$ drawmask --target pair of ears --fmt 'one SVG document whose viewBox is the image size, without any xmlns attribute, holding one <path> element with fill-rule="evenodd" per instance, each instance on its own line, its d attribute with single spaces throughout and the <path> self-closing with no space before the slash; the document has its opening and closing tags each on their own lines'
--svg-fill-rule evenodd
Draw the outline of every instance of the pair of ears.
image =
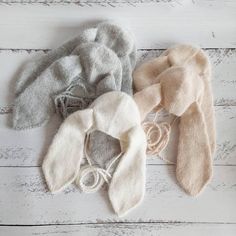
<svg viewBox="0 0 236 236">
<path fill-rule="evenodd" d="M 84 156 L 84 143 L 87 132 L 93 127 L 94 130 L 94 110 L 89 108 L 84 110 L 75 112 L 66 119 L 61 126 L 58 132 L 55 136 L 46 156 L 43 163 L 43 170 L 48 187 L 53 192 L 57 192 L 63 189 L 73 182 L 78 178 L 80 170 L 80 163 Z M 111 180 L 108 193 L 110 201 L 115 212 L 120 216 L 125 214 L 140 203 L 143 197 L 145 189 L 145 180 L 146 144 L 145 135 L 140 125 L 137 125 L 132 127 L 125 133 L 121 135 L 122 137 L 121 145 L 123 154 L 115 171 Z"/>
<path fill-rule="evenodd" d="M 212 122 L 207 113 L 213 113 L 211 91 L 210 93 L 208 81 L 203 78 L 195 71 L 185 67 L 178 66 L 168 67 L 155 79 L 159 82 L 151 85 L 134 94 L 134 98 L 140 110 L 142 121 L 147 115 L 147 114 L 160 104 L 170 113 L 180 117 L 178 146 L 178 150 L 176 164 L 176 176 L 179 183 L 187 193 L 194 196 L 198 194 L 208 182 L 212 175 L 212 157 L 214 150 L 214 133 L 207 125 Z M 166 58 L 162 58 L 165 63 Z"/>
</svg>

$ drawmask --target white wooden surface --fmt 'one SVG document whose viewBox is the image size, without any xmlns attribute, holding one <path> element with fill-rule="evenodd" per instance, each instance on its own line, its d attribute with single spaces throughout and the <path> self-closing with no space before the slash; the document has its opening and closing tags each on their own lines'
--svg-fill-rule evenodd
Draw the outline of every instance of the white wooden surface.
<svg viewBox="0 0 236 236">
<path fill-rule="evenodd" d="M 236 2 L 232 0 L 184 0 L 128 0 L 69 0 L 65 1 L 53 0 L 0 0 L 0 160 L 0 236 L 31 235 L 166 235 L 202 235 L 231 236 L 236 235 L 236 71 Z M 149 58 L 157 56 L 161 53 L 161 49 L 165 48 L 175 43 L 186 43 L 196 44 L 205 48 L 210 57 L 213 67 L 213 82 L 214 100 L 217 123 L 217 150 L 214 160 L 214 178 L 201 195 L 196 198 L 189 197 L 180 189 L 176 183 L 173 165 L 167 165 L 153 156 L 147 160 L 147 174 L 146 195 L 143 204 L 121 220 L 114 215 L 109 204 L 105 188 L 98 193 L 91 195 L 81 194 L 73 185 L 58 195 L 51 195 L 47 190 L 40 168 L 43 156 L 59 124 L 56 116 L 47 126 L 29 131 L 18 132 L 11 129 L 11 114 L 7 114 L 12 103 L 14 83 L 23 64 L 27 61 L 44 53 L 77 34 L 81 28 L 94 24 L 103 19 L 114 19 L 125 23 L 134 32 L 137 39 L 139 60 L 138 64 Z M 177 149 L 173 148 L 163 155 L 174 160 Z"/>
</svg>

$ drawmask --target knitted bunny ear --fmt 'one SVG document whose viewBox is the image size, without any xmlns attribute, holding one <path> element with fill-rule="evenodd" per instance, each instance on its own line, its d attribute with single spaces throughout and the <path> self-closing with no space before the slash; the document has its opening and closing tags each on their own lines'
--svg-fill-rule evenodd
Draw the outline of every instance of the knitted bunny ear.
<svg viewBox="0 0 236 236">
<path fill-rule="evenodd" d="M 209 78 L 210 74 L 208 66 L 209 64 L 206 58 L 202 52 L 192 47 L 186 46 L 180 46 L 180 48 L 174 48 L 173 51 L 169 50 L 169 60 L 173 66 L 172 69 L 176 74 L 172 80 L 175 81 L 170 90 L 171 81 L 167 78 L 163 79 L 162 85 L 164 100 L 164 106 L 172 113 L 181 116 L 179 128 L 180 132 L 179 138 L 177 162 L 176 173 L 177 178 L 181 186 L 191 195 L 197 195 L 207 183 L 211 177 L 212 173 L 212 160 L 213 148 L 215 141 L 214 134 L 213 108 L 212 103 L 212 97 L 209 84 Z M 176 68 L 181 62 L 185 72 L 181 75 Z M 209 130 L 208 123 L 213 130 Z"/>
<path fill-rule="evenodd" d="M 215 148 L 215 125 L 213 107 L 213 102 L 211 88 L 209 83 L 211 78 L 211 73 L 209 60 L 203 51 L 189 46 L 181 46 L 181 50 L 185 56 L 185 61 L 184 65 L 198 75 L 194 86 L 198 83 L 202 82 L 203 88 L 200 97 L 191 105 L 181 117 L 179 126 L 180 132 L 178 150 L 176 175 L 179 182 L 184 189 L 191 195 L 197 195 L 208 182 L 212 175 L 212 159 Z M 171 57 L 177 61 L 177 54 Z"/>
<path fill-rule="evenodd" d="M 94 41 L 96 35 L 97 29 L 93 28 L 85 30 L 80 34 L 80 35 L 65 43 L 61 46 L 36 59 L 31 61 L 24 66 L 24 69 L 20 75 L 18 80 L 17 81 L 15 91 L 16 95 L 19 95 L 21 93 L 34 81 L 52 64 L 56 61 L 63 57 L 68 56 L 72 53 L 75 48 L 79 45 L 86 42 Z"/>
<path fill-rule="evenodd" d="M 135 126 L 127 133 L 127 137 L 123 137 L 125 141 L 121 143 L 124 153 L 116 169 L 109 187 L 109 197 L 114 210 L 119 216 L 123 216 L 125 214 L 130 210 L 138 205 L 142 200 L 144 195 L 145 189 L 145 173 L 146 151 L 146 137 L 141 127 L 142 126 Z"/>
<path fill-rule="evenodd" d="M 178 66 L 178 65 L 187 67 L 192 70 L 199 75 L 204 85 L 204 90 L 202 94 L 202 101 L 200 106 L 205 118 L 207 133 L 208 134 L 211 151 L 212 156 L 215 150 L 216 145 L 215 136 L 215 121 L 213 107 L 213 100 L 210 82 L 211 82 L 211 67 L 209 59 L 205 52 L 202 49 L 194 47 L 190 45 L 178 45 L 165 51 L 162 55 L 164 56 L 168 56 L 169 63 L 173 66 Z"/>
<path fill-rule="evenodd" d="M 46 181 L 49 188 L 51 192 L 57 192 L 63 189 L 67 186 L 74 181 L 79 171 L 80 163 L 83 157 L 84 149 L 84 142 L 86 133 L 92 125 L 93 119 L 93 110 L 91 109 L 84 110 L 78 111 L 69 116 L 66 120 L 61 126 L 52 143 L 45 158 L 42 166 Z"/>
<path fill-rule="evenodd" d="M 98 25 L 97 33 L 95 41 L 97 42 L 105 45 L 113 51 L 114 51 L 120 60 L 122 67 L 122 80 L 121 91 L 122 91 L 131 95 L 133 94 L 132 87 L 132 73 L 134 66 L 135 68 L 136 60 L 136 48 L 134 36 L 133 37 L 132 33 L 116 24 L 111 22 L 106 22 Z"/>
<path fill-rule="evenodd" d="M 134 99 L 139 109 L 141 119 L 142 122 L 150 111 L 151 112 L 156 106 L 158 106 L 161 101 L 161 88 L 160 84 L 154 84 L 134 94 Z"/>
<path fill-rule="evenodd" d="M 80 61 L 78 56 L 67 56 L 56 61 L 50 66 L 34 81 L 17 96 L 14 103 L 13 116 L 13 127 L 16 129 L 25 129 L 39 126 L 47 121 L 51 117 L 54 112 L 54 108 L 53 99 L 51 96 L 56 94 L 70 85 L 70 84 L 77 75 L 81 73 L 81 68 Z"/>
<path fill-rule="evenodd" d="M 95 41 L 96 41 L 105 45 L 109 48 L 113 50 L 118 56 L 119 57 L 123 57 L 123 56 L 131 54 L 134 48 L 134 43 L 135 45 L 134 39 L 131 33 L 115 24 L 110 22 L 105 22 L 107 23 L 103 23 L 99 24 Z"/>
<path fill-rule="evenodd" d="M 134 81 L 134 86 L 137 92 L 138 91 L 139 91 L 146 88 L 147 87 L 160 82 L 160 80 L 158 76 L 164 71 L 169 68 L 170 64 L 169 66 L 168 57 L 166 56 L 162 56 L 164 57 L 159 57 L 145 63 L 144 63 L 137 68 L 133 73 Z"/>
<path fill-rule="evenodd" d="M 121 63 L 115 52 L 110 49 L 102 44 L 94 43 L 84 43 L 74 50 L 74 54 L 80 55 L 81 61 L 81 65 L 83 69 L 83 77 L 86 78 L 86 83 L 91 84 L 97 84 L 97 96 L 108 91 L 119 90 L 121 89 L 122 75 L 122 70 Z"/>
<path fill-rule="evenodd" d="M 185 191 L 191 195 L 197 195 L 203 188 L 208 182 L 211 177 L 212 173 L 212 162 L 211 151 L 209 141 L 209 137 L 207 131 L 204 115 L 202 111 L 198 102 L 194 102 L 181 117 L 179 127 L 180 132 L 179 137 L 178 151 L 176 171 L 176 175 L 179 182 Z"/>
</svg>

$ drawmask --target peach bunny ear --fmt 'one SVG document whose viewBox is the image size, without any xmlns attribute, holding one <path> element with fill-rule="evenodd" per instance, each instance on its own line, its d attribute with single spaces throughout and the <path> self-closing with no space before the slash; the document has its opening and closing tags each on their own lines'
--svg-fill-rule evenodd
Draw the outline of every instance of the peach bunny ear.
<svg viewBox="0 0 236 236">
<path fill-rule="evenodd" d="M 92 126 L 93 120 L 93 109 L 87 109 L 85 110 L 77 111 L 68 117 L 61 126 L 52 143 L 45 158 L 42 166 L 46 181 L 49 188 L 51 192 L 56 192 L 61 190 L 74 181 L 78 173 L 80 165 L 80 162 L 83 156 L 83 151 L 85 136 L 88 129 Z"/>
<path fill-rule="evenodd" d="M 133 74 L 134 86 L 136 91 L 138 91 L 142 90 L 147 87 L 160 82 L 158 75 L 159 77 L 159 75 L 170 67 L 169 61 L 167 56 L 163 56 L 154 59 L 145 63 L 144 63 L 134 70 Z"/>
<path fill-rule="evenodd" d="M 176 172 L 177 179 L 180 184 L 186 192 L 193 196 L 198 194 L 210 179 L 212 175 L 212 163 L 211 152 L 204 115 L 198 103 L 195 101 L 181 117 L 179 127 L 180 132 L 179 139 Z"/>
<path fill-rule="evenodd" d="M 215 149 L 216 144 L 215 141 L 215 121 L 213 109 L 213 101 L 211 88 L 210 84 L 211 78 L 211 67 L 209 59 L 205 52 L 201 49 L 190 45 L 178 45 L 165 51 L 161 56 L 168 56 L 169 63 L 173 66 L 177 66 L 180 65 L 189 68 L 197 73 L 201 78 L 204 85 L 204 89 L 200 106 L 204 115 L 206 124 L 207 132 L 209 139 L 211 149 L 211 153 L 213 156 Z"/>
<path fill-rule="evenodd" d="M 121 148 L 124 153 L 113 175 L 112 180 L 109 187 L 109 197 L 114 210 L 119 216 L 122 216 L 135 207 L 142 201 L 144 195 L 145 189 L 145 176 L 146 154 L 146 137 L 144 131 L 139 125 L 132 128 L 122 139 Z"/>
<path fill-rule="evenodd" d="M 164 107 L 170 112 L 180 117 L 179 133 L 179 139 L 176 172 L 177 179 L 185 191 L 191 195 L 195 195 L 198 194 L 208 181 L 212 174 L 212 166 L 211 149 L 210 147 L 206 121 L 204 112 L 201 108 L 202 100 L 204 96 L 204 82 L 199 74 L 195 71 L 186 67 L 181 67 L 175 66 L 160 75 L 161 86 L 162 90 Z"/>
<path fill-rule="evenodd" d="M 139 109 L 141 119 L 142 122 L 150 111 L 151 112 L 156 106 L 158 106 L 161 101 L 161 88 L 160 84 L 154 84 L 134 94 L 134 97 L 133 97 Z"/>
</svg>

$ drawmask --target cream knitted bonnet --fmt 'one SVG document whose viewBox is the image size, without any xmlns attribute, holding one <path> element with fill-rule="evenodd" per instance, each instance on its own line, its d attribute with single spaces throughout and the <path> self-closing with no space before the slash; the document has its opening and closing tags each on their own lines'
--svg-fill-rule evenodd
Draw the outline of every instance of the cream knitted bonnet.
<svg viewBox="0 0 236 236">
<path fill-rule="evenodd" d="M 135 88 L 138 92 L 133 96 L 140 109 L 142 120 L 152 110 L 157 107 L 162 107 L 170 113 L 180 118 L 179 129 L 178 151 L 176 163 L 176 175 L 179 183 L 188 194 L 193 195 L 198 194 L 210 179 L 212 174 L 212 160 L 215 148 L 215 125 L 213 107 L 212 95 L 210 83 L 211 79 L 211 69 L 209 61 L 205 53 L 200 49 L 185 45 L 179 45 L 165 51 L 161 56 L 145 63 L 136 69 L 133 75 Z"/>
<path fill-rule="evenodd" d="M 50 191 L 55 192 L 60 191 L 73 182 L 80 186 L 85 187 L 81 182 L 81 178 L 88 173 L 92 173 L 97 174 L 102 178 L 109 183 L 109 188 L 108 192 L 109 198 L 115 212 L 120 216 L 124 215 L 128 211 L 140 203 L 143 197 L 145 189 L 146 138 L 143 130 L 141 124 L 140 116 L 138 108 L 132 97 L 124 93 L 115 91 L 102 95 L 93 102 L 88 109 L 75 112 L 68 117 L 61 126 L 53 141 L 43 162 L 43 171 Z M 94 130 L 99 130 L 119 140 L 121 147 L 121 153 L 119 162 L 112 177 L 106 170 L 90 165 L 85 168 L 81 166 L 81 162 L 84 158 L 86 154 L 86 137 Z"/>
</svg>

